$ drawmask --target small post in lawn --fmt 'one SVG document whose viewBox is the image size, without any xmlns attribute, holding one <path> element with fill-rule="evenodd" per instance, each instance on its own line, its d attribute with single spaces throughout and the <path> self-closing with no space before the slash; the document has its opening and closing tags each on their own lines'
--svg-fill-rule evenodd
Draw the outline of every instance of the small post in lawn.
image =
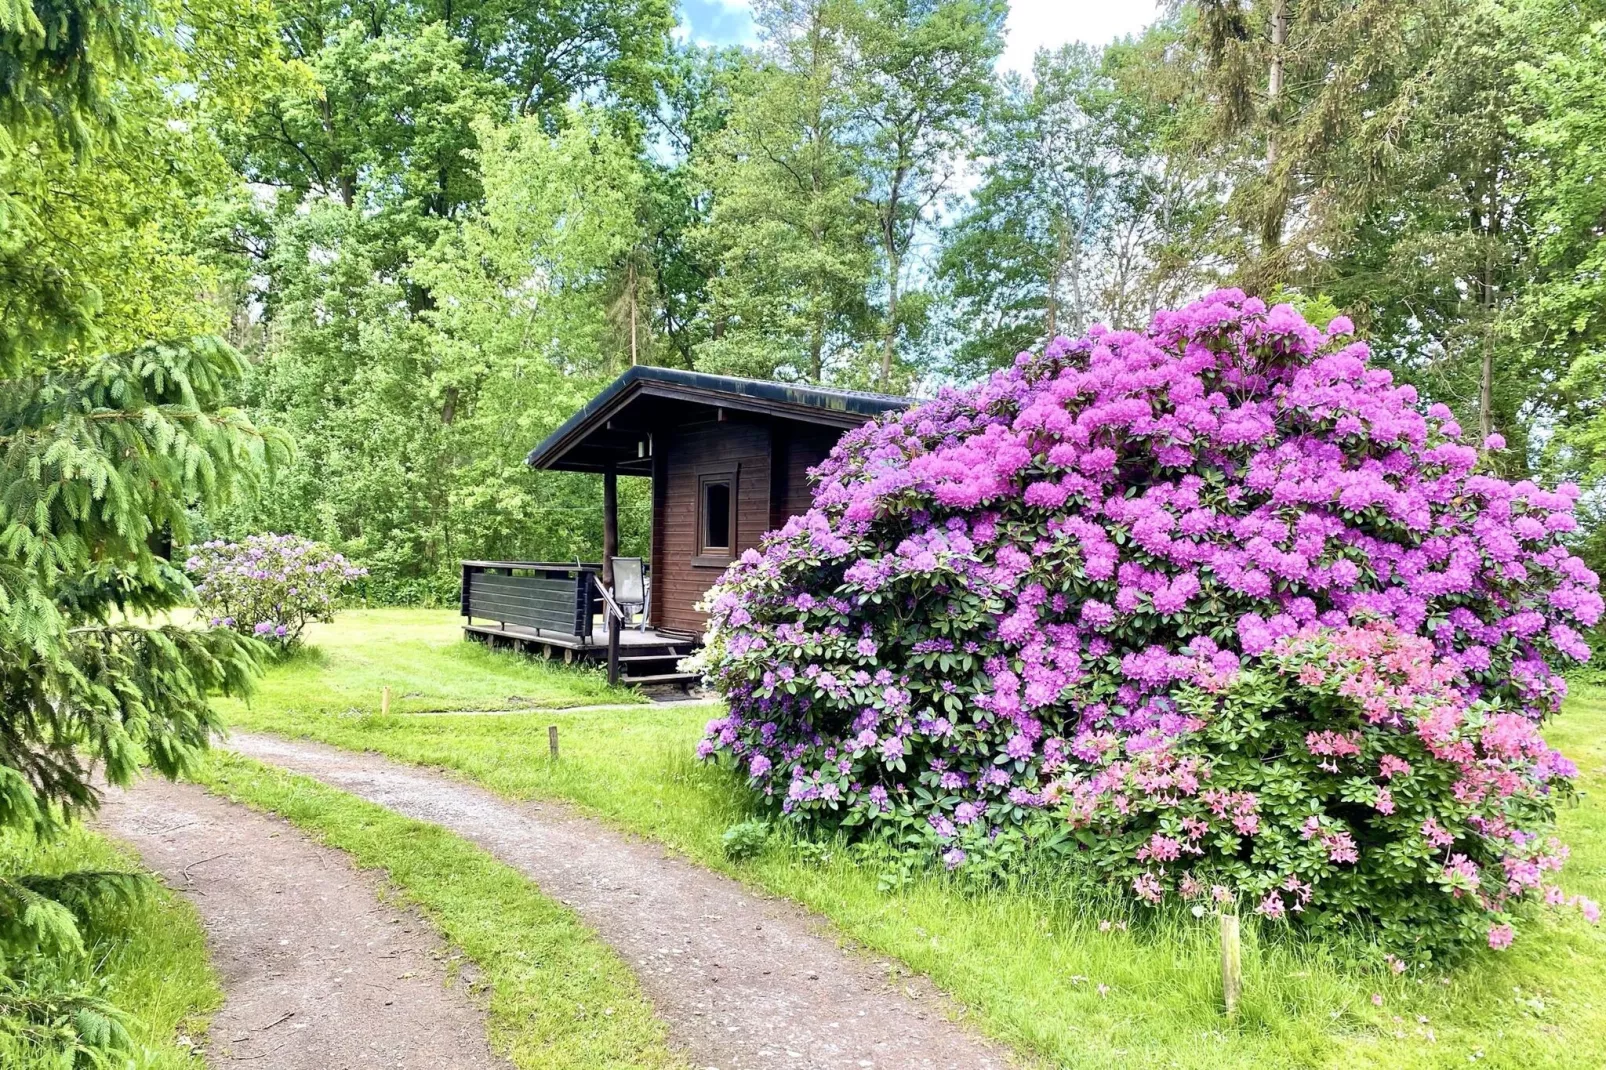
<svg viewBox="0 0 1606 1070">
<path fill-rule="evenodd" d="M 390 711 L 391 689 L 388 685 L 382 688 L 381 705 L 381 712 L 382 716 L 388 716 Z"/>
<path fill-rule="evenodd" d="M 1242 988 L 1242 977 L 1240 927 L 1240 918 L 1236 915 L 1223 912 L 1219 915 L 1220 927 L 1222 976 L 1225 1011 L 1229 1019 L 1236 1019 Z"/>
<path fill-rule="evenodd" d="M 548 729 L 548 733 L 550 756 L 552 760 L 556 761 L 559 756 L 558 727 L 555 725 L 549 725 Z"/>
</svg>

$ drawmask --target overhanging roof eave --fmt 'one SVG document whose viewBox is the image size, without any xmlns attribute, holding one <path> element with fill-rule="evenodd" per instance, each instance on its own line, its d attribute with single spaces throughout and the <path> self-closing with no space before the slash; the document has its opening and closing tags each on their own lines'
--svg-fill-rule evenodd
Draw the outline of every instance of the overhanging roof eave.
<svg viewBox="0 0 1606 1070">
<path fill-rule="evenodd" d="M 638 397 L 648 396 L 765 415 L 846 429 L 856 427 L 889 411 L 900 411 L 912 403 L 910 398 L 849 392 L 796 384 L 777 383 L 669 369 L 636 366 L 625 372 L 532 450 L 525 459 L 532 467 L 548 470 L 602 471 L 602 462 L 571 460 L 568 455 Z"/>
</svg>

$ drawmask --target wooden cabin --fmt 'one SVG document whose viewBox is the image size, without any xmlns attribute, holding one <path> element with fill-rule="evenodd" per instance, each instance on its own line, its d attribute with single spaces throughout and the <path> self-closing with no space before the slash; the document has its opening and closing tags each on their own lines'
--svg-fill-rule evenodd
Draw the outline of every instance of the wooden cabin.
<svg viewBox="0 0 1606 1070">
<path fill-rule="evenodd" d="M 604 559 L 595 565 L 533 562 L 464 562 L 462 605 L 469 635 L 567 657 L 602 657 L 611 646 L 610 674 L 628 681 L 667 682 L 680 676 L 662 670 L 693 647 L 707 620 L 695 607 L 725 568 L 766 533 L 809 506 L 811 491 L 806 471 L 821 461 L 845 431 L 912 403 L 905 397 L 638 366 L 624 373 L 528 454 L 527 463 L 538 469 L 601 473 Z M 615 586 L 612 565 L 617 553 L 617 478 L 622 475 L 652 479 L 651 553 L 645 569 L 651 592 L 643 628 L 595 628 L 595 616 L 616 620 L 605 607 Z"/>
</svg>

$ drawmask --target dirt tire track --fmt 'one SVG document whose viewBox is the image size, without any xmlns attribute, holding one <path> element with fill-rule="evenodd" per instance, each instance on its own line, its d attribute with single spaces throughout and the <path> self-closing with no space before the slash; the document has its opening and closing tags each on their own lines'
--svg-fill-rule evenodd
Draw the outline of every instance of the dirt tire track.
<svg viewBox="0 0 1606 1070">
<path fill-rule="evenodd" d="M 483 1016 L 460 985 L 447 988 L 440 937 L 421 919 L 381 903 L 378 877 L 358 870 L 343 853 L 315 844 L 288 823 L 209 794 L 198 786 L 149 778 L 130 791 L 109 789 L 96 823 L 104 831 L 134 847 L 148 867 L 194 904 L 202 918 L 212 959 L 221 976 L 226 1002 L 210 1023 L 207 1056 L 209 1066 L 278 1070 L 505 1070 L 511 1065 L 490 1054 Z"/>
<path fill-rule="evenodd" d="M 245 755 L 316 779 L 414 818 L 438 824 L 482 846 L 535 881 L 544 891 L 572 908 L 631 964 L 676 1044 L 688 1051 L 698 1067 L 726 1070 L 999 1070 L 1012 1065 L 1005 1053 L 950 1019 L 954 1006 L 921 977 L 892 982 L 887 967 L 841 949 L 822 920 L 784 901 L 765 899 L 740 884 L 551 803 L 514 803 L 459 780 L 373 755 L 237 732 L 226 745 Z"/>
</svg>

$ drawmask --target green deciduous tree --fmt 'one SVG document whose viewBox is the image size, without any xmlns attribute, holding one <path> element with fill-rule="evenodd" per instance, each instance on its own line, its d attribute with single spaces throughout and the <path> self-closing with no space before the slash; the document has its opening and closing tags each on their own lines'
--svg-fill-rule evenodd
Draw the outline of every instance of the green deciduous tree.
<svg viewBox="0 0 1606 1070">
<path fill-rule="evenodd" d="M 717 251 L 696 239 L 697 230 L 708 221 L 713 196 L 699 165 L 729 120 L 736 81 L 749 65 L 748 53 L 738 48 L 708 49 L 690 44 L 674 48 L 666 65 L 660 105 L 648 134 L 661 148 L 648 156 L 647 258 L 656 305 L 653 324 L 664 345 L 651 362 L 695 366 L 695 353 L 711 333 L 707 310 Z"/>
<path fill-rule="evenodd" d="M 850 139 L 854 119 L 847 77 L 846 4 L 841 0 L 777 0 L 758 9 L 767 44 L 758 63 L 738 76 L 729 120 L 700 164 L 713 203 L 708 221 L 695 236 L 716 266 L 709 297 L 710 337 L 697 355 L 699 368 L 766 378 L 795 378 L 817 382 L 854 357 L 872 329 L 868 297 L 872 269 L 873 218 L 864 199 L 866 189 Z"/>
<path fill-rule="evenodd" d="M 845 29 L 850 41 L 847 95 L 854 117 L 852 137 L 864 184 L 862 196 L 874 218 L 880 280 L 880 385 L 891 387 L 901 337 L 912 335 L 921 317 L 910 314 L 906 297 L 910 285 L 911 253 L 918 236 L 928 232 L 981 130 L 994 85 L 992 66 L 1001 51 L 1005 5 L 999 0 L 864 0 L 845 9 Z"/>
<path fill-rule="evenodd" d="M 1521 174 L 1533 222 L 1532 279 L 1514 298 L 1509 334 L 1530 355 L 1528 382 L 1539 381 L 1551 395 L 1555 432 L 1535 453 L 1549 476 L 1573 479 L 1597 492 L 1586 497 L 1590 525 L 1586 535 L 1595 561 L 1606 559 L 1606 536 L 1598 490 L 1606 476 L 1606 228 L 1606 52 L 1606 4 L 1529 0 L 1513 12 L 1539 47 L 1516 73 L 1520 121 L 1511 125 L 1524 150 Z"/>
<path fill-rule="evenodd" d="M 326 540 L 369 566 L 373 590 L 389 599 L 440 596 L 452 588 L 460 556 L 594 556 L 600 541 L 600 502 L 587 478 L 533 474 L 522 464 L 523 453 L 629 362 L 628 345 L 610 311 L 625 264 L 646 239 L 641 222 L 647 182 L 631 143 L 598 108 L 568 111 L 553 133 L 539 116 L 502 125 L 482 116 L 470 132 L 477 142 L 468 159 L 482 196 L 443 224 L 436 239 L 397 272 L 386 232 L 338 200 L 322 199 L 279 223 L 269 274 L 279 283 L 274 319 L 294 326 L 271 339 L 256 376 L 257 404 L 293 430 L 303 449 L 271 497 L 235 519 L 232 527 L 295 530 Z M 638 496 L 626 492 L 626 535 L 637 532 Z"/>
<path fill-rule="evenodd" d="M 970 379 L 1013 359 L 1014 354 L 1057 334 L 1079 334 L 1095 321 L 1119 328 L 1141 328 L 1156 308 L 1169 307 L 1206 283 L 1221 266 L 1209 248 L 1210 229 L 1220 216 L 1212 192 L 1220 183 L 1182 149 L 1190 103 L 1186 90 L 1154 55 L 1175 44 L 1175 33 L 1156 32 L 1145 42 L 1097 50 L 1077 45 L 1037 53 L 1031 78 L 1009 76 L 980 146 L 981 180 L 970 203 L 946 232 L 937 270 L 954 336 L 948 372 Z"/>
<path fill-rule="evenodd" d="M 207 71 L 154 30 L 173 14 L 136 4 L 22 4 L 20 20 L 7 27 L 13 16 L 0 13 L 0 53 L 6 64 L 0 85 L 0 296 L 0 363 L 14 365 L 36 351 L 62 355 L 126 348 L 148 337 L 171 337 L 213 330 L 223 322 L 224 308 L 196 299 L 214 289 L 215 271 L 204 250 L 211 200 L 236 184 L 195 100 L 175 89 L 205 76 Z"/>
<path fill-rule="evenodd" d="M 482 123 L 478 159 L 484 175 L 485 200 L 449 242 L 443 242 L 417 270 L 441 299 L 425 317 L 432 327 L 434 390 L 448 397 L 455 410 L 450 436 L 458 470 L 450 481 L 458 490 L 452 525 L 461 544 L 511 556 L 543 547 L 560 559 L 595 555 L 600 535 L 600 496 L 593 476 L 530 472 L 523 463 L 523 448 L 548 434 L 606 381 L 632 363 L 629 322 L 620 323 L 621 293 L 648 239 L 643 225 L 650 185 L 630 141 L 616 132 L 601 109 L 574 108 L 555 135 L 531 117 L 502 128 Z M 620 496 L 626 547 L 644 552 L 648 501 L 636 480 L 627 480 Z"/>
<path fill-rule="evenodd" d="M 472 3 L 322 4 L 286 0 L 279 8 L 281 62 L 252 107 L 228 116 L 225 141 L 243 173 L 271 193 L 229 220 L 244 258 L 236 272 L 257 287 L 242 294 L 257 371 L 252 396 L 258 411 L 290 427 L 304 449 L 272 497 L 230 517 L 230 528 L 292 530 L 327 540 L 371 567 L 370 589 L 383 597 L 408 598 L 443 594 L 454 581 L 457 555 L 580 553 L 595 541 L 577 503 L 541 500 L 519 460 L 525 448 L 603 371 L 652 351 L 657 293 L 639 151 L 645 122 L 652 113 L 672 22 L 667 0 L 486 0 Z M 612 168 L 602 180 L 591 167 L 595 148 Z M 570 111 L 569 101 L 594 100 L 597 110 Z M 621 246 L 597 238 L 602 230 L 627 236 Z M 563 211 L 578 198 L 591 200 L 585 211 Z M 540 293 L 538 316 L 521 303 Z M 540 484 L 574 493 L 562 480 Z"/>
</svg>

